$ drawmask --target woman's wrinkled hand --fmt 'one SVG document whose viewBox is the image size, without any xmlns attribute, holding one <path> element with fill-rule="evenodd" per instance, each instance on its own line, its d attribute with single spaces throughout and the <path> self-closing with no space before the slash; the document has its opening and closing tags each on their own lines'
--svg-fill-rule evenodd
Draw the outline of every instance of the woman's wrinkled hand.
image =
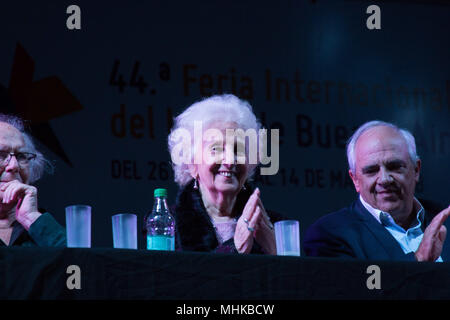
<svg viewBox="0 0 450 320">
<path fill-rule="evenodd" d="M 261 217 L 255 229 L 254 236 L 256 241 L 262 248 L 265 253 L 268 254 L 276 255 L 276 242 L 275 237 L 274 228 L 266 211 L 259 196 L 259 191 L 257 188 L 258 192 L 258 205 L 257 210 L 261 211 Z"/>
<path fill-rule="evenodd" d="M 262 204 L 260 197 L 260 192 L 257 187 L 248 200 L 245 206 L 242 214 L 237 223 L 236 229 L 234 237 L 234 241 L 236 248 L 239 253 L 250 253 L 251 249 L 252 249 L 254 240 L 260 245 L 265 253 L 270 254 L 276 254 L 275 237 L 272 224 Z"/>
</svg>

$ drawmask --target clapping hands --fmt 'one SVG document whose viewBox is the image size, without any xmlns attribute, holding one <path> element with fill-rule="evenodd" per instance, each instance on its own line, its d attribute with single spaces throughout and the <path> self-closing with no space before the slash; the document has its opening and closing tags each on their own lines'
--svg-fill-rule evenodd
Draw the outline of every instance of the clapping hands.
<svg viewBox="0 0 450 320">
<path fill-rule="evenodd" d="M 250 253 L 255 240 L 260 245 L 265 253 L 270 254 L 276 254 L 276 249 L 275 236 L 273 226 L 260 198 L 260 191 L 257 187 L 248 200 L 245 206 L 242 214 L 237 223 L 234 239 L 235 246 L 239 253 Z"/>
</svg>

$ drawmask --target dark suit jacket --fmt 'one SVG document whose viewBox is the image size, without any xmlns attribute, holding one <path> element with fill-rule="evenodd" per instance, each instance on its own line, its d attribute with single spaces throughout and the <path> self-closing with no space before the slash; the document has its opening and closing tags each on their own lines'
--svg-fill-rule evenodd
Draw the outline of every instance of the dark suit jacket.
<svg viewBox="0 0 450 320">
<path fill-rule="evenodd" d="M 66 247 L 66 230 L 52 217 L 50 213 L 44 213 L 32 224 L 27 232 L 19 222 L 15 221 L 12 223 L 13 228 L 10 241 L 9 246 L 14 246 L 31 247 L 35 246 L 44 247 Z M 0 246 L 6 246 L 6 244 L 0 239 Z"/>
<path fill-rule="evenodd" d="M 327 215 L 321 218 L 308 228 L 304 237 L 303 246 L 306 256 L 353 258 L 368 260 L 415 261 L 415 257 L 413 252 L 405 254 L 395 238 L 369 213 L 358 199 L 348 207 Z M 430 202 L 419 200 L 424 207 L 425 211 L 424 223 L 422 225 L 422 231 L 430 223 L 432 219 L 440 210 L 429 205 Z M 441 256 L 444 261 L 450 261 L 450 240 L 446 240 Z M 445 222 L 448 226 L 450 218 Z"/>
</svg>

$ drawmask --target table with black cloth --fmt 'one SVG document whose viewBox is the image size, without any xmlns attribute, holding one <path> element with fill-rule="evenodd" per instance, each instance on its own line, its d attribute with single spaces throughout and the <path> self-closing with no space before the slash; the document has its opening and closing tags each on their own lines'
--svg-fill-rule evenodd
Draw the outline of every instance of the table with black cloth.
<svg viewBox="0 0 450 320">
<path fill-rule="evenodd" d="M 450 299 L 450 263 L 430 263 L 342 260 L 323 258 L 289 257 L 258 255 L 242 255 L 184 252 L 175 252 L 102 248 L 39 248 L 5 247 L 0 249 L 0 299 L 64 299 L 87 300 L 95 299 L 172 300 L 261 300 L 360 299 L 366 300 L 389 299 Z M 368 265 L 378 265 L 381 272 L 381 289 L 368 289 L 367 281 L 371 274 L 367 272 Z M 73 264 L 80 268 L 81 289 L 68 289 L 67 280 L 72 274 L 67 268 Z"/>
</svg>

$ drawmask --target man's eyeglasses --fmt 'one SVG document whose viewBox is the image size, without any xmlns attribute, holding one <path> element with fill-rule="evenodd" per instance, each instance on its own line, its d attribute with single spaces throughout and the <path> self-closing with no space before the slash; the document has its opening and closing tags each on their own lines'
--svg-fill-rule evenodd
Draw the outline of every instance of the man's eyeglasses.
<svg viewBox="0 0 450 320">
<path fill-rule="evenodd" d="M 36 158 L 36 154 L 24 152 L 11 153 L 6 151 L 0 151 L 0 167 L 6 167 L 9 163 L 13 155 L 15 157 L 17 161 L 20 166 L 25 166 L 29 164 L 30 162 Z"/>
</svg>

